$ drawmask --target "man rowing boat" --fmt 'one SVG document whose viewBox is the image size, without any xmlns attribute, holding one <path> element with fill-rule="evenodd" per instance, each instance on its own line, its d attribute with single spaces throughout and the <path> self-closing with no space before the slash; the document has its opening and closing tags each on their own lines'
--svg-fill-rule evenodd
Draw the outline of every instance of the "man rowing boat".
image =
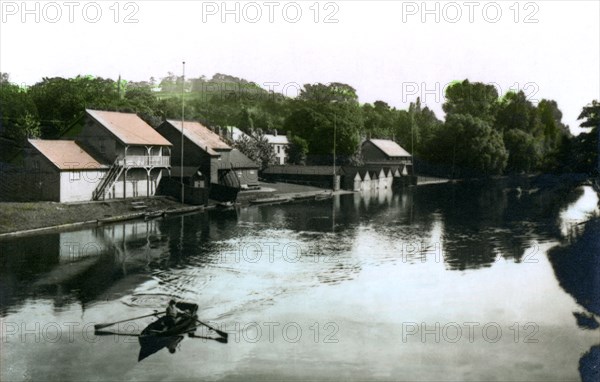
<svg viewBox="0 0 600 382">
<path fill-rule="evenodd" d="M 168 328 L 173 328 L 176 324 L 178 320 L 179 317 L 185 314 L 184 312 L 177 308 L 175 299 L 171 299 L 167 308 L 166 307 L 166 312 L 165 323 Z"/>
</svg>

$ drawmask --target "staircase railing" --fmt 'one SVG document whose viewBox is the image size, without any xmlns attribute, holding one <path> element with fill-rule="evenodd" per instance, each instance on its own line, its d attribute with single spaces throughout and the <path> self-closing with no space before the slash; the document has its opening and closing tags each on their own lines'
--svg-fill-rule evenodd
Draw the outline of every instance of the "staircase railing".
<svg viewBox="0 0 600 382">
<path fill-rule="evenodd" d="M 121 174 L 124 168 L 122 164 L 122 159 L 117 158 L 110 168 L 106 175 L 102 179 L 94 191 L 92 196 L 94 200 L 99 200 L 100 196 L 104 195 L 105 190 L 110 187 L 114 184 Z"/>
</svg>

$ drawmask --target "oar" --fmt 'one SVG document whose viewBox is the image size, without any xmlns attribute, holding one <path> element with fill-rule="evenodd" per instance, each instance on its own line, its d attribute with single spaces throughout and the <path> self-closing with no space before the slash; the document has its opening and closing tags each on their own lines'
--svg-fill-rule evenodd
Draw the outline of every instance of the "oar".
<svg viewBox="0 0 600 382">
<path fill-rule="evenodd" d="M 139 334 L 129 333 L 121 333 L 106 331 L 96 331 L 93 333 L 97 336 L 103 336 L 114 335 L 123 336 L 140 337 L 140 335 Z"/>
<path fill-rule="evenodd" d="M 214 340 L 220 343 L 228 343 L 228 342 L 227 338 L 220 337 L 216 338 L 211 337 L 199 336 L 189 332 L 188 337 L 192 338 L 201 339 Z"/>
<path fill-rule="evenodd" d="M 225 332 L 217 329 L 205 323 L 194 317 L 193 317 L 196 321 L 202 325 L 207 327 L 210 329 L 211 329 L 217 333 L 221 336 L 226 339 L 228 338 L 228 333 Z M 191 315 L 187 314 L 186 314 L 187 316 L 192 317 Z"/>
<path fill-rule="evenodd" d="M 134 320 L 157 315 L 167 313 L 163 311 L 164 312 L 154 312 L 156 313 L 141 316 L 123 320 L 115 322 L 102 324 L 96 324 L 94 327 L 96 330 L 105 328 L 116 324 Z"/>
</svg>

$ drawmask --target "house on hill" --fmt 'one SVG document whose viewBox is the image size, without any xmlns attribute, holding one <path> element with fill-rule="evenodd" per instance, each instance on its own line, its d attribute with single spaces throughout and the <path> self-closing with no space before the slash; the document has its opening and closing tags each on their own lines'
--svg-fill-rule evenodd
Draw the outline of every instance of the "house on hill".
<svg viewBox="0 0 600 382">
<path fill-rule="evenodd" d="M 199 122 L 185 121 L 183 125 L 183 138 L 184 168 L 188 167 L 198 169 L 205 176 L 207 181 L 215 190 L 222 186 L 229 188 L 246 188 L 258 185 L 258 174 L 259 166 L 238 150 L 234 149 L 229 145 L 217 134 Z M 167 120 L 158 127 L 157 131 L 173 144 L 173 152 L 172 163 L 173 167 L 181 167 L 181 155 L 182 121 Z M 219 195 L 211 189 L 211 198 L 220 200 L 223 195 Z"/>
<path fill-rule="evenodd" d="M 286 135 L 278 135 L 276 129 L 274 134 L 265 134 L 264 136 L 267 140 L 272 148 L 276 158 L 277 162 L 276 164 L 280 165 L 284 165 L 287 160 L 287 151 L 288 153 L 290 143 Z"/>
</svg>

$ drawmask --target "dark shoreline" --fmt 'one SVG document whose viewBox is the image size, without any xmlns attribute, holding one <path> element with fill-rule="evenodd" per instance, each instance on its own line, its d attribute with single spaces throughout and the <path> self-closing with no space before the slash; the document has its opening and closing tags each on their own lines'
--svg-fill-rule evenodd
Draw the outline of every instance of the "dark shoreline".
<svg viewBox="0 0 600 382">
<path fill-rule="evenodd" d="M 0 202 L 0 239 L 43 232 L 60 231 L 130 220 L 198 212 L 208 208 L 216 208 L 215 203 L 208 206 L 196 206 L 183 204 L 171 198 L 160 196 L 151 198 L 123 199 L 105 201 L 77 203 L 37 202 L 24 203 L 10 202 Z M 507 188 L 528 187 L 551 187 L 568 188 L 583 184 L 587 184 L 593 179 L 584 174 L 563 174 L 557 175 L 542 174 L 538 175 L 519 175 L 472 179 L 451 180 L 432 178 L 423 178 L 431 181 L 421 182 L 422 186 L 446 183 L 461 183 L 466 184 L 493 181 L 503 182 Z M 342 190 L 333 193 L 329 190 L 280 183 L 273 186 L 278 189 L 270 195 L 257 195 L 251 193 L 240 199 L 243 204 L 249 204 L 253 199 L 276 197 L 284 202 L 296 200 L 306 200 L 326 194 L 335 194 L 354 193 L 350 191 Z M 143 209 L 135 208 L 136 203 L 145 206 Z"/>
</svg>

